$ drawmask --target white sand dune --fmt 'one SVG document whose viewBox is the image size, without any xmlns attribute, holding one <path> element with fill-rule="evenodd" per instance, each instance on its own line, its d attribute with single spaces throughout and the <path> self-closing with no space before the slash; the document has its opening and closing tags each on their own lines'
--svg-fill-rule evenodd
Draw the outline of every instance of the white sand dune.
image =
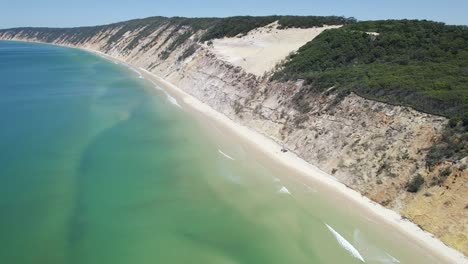
<svg viewBox="0 0 468 264">
<path fill-rule="evenodd" d="M 247 35 L 240 37 L 217 39 L 213 40 L 212 50 L 219 58 L 236 66 L 240 66 L 247 72 L 259 75 L 271 70 L 292 52 L 296 51 L 302 46 L 316 37 L 322 32 L 327 29 L 341 27 L 339 26 L 330 26 L 302 29 L 298 28 L 282 29 L 277 29 L 278 23 L 274 22 L 272 24 L 250 31 Z"/>
</svg>

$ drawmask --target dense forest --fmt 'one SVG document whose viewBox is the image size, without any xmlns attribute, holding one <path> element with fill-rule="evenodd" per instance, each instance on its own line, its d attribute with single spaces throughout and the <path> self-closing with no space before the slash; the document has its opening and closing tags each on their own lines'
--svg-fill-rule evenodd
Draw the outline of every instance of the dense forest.
<svg viewBox="0 0 468 264">
<path fill-rule="evenodd" d="M 282 80 L 303 79 L 309 84 L 295 99 L 300 111 L 307 111 L 307 104 L 302 100 L 307 100 L 307 93 L 322 92 L 332 87 L 340 93 L 354 92 L 365 97 L 393 104 L 410 106 L 421 111 L 445 116 L 457 120 L 463 119 L 468 124 L 468 28 L 464 26 L 448 26 L 437 22 L 408 20 L 391 20 L 387 21 L 373 21 L 353 23 L 338 29 L 327 30 L 315 39 L 299 49 L 297 53 L 290 56 L 279 71 L 274 74 L 273 78 Z"/>
</svg>

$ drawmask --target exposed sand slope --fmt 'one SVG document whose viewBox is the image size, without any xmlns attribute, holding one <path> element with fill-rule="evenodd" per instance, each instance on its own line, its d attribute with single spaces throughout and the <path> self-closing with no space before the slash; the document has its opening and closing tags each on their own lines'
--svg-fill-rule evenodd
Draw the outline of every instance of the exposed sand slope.
<svg viewBox="0 0 468 264">
<path fill-rule="evenodd" d="M 313 28 L 301 29 L 297 28 L 283 29 L 277 29 L 278 23 L 275 22 L 266 26 L 250 31 L 247 35 L 240 37 L 217 39 L 213 40 L 212 50 L 220 59 L 228 62 L 236 66 L 242 67 L 246 72 L 261 75 L 274 68 L 274 66 L 292 52 L 296 51 L 302 46 L 316 37 L 326 29 L 342 27 L 340 26 L 328 26 Z"/>
</svg>

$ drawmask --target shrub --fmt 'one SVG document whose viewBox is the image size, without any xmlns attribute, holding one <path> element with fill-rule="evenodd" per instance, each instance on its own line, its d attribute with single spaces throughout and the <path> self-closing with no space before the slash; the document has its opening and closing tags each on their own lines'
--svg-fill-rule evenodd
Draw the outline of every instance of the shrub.
<svg viewBox="0 0 468 264">
<path fill-rule="evenodd" d="M 418 192 L 420 188 L 424 183 L 425 181 L 423 177 L 419 174 L 418 174 L 414 177 L 408 182 L 407 187 L 407 191 L 410 192 L 414 193 Z"/>
<path fill-rule="evenodd" d="M 196 44 L 192 44 L 192 45 L 188 47 L 178 59 L 180 61 L 184 60 L 194 54 L 198 48 L 198 45 Z"/>
<path fill-rule="evenodd" d="M 440 171 L 440 177 L 446 178 L 447 177 L 451 174 L 452 170 L 448 167 L 444 168 L 444 169 Z"/>
<path fill-rule="evenodd" d="M 441 138 L 439 142 L 435 145 L 431 147 L 426 157 L 426 165 L 430 168 L 437 164 L 446 160 L 456 161 L 465 157 L 468 156 L 468 142 L 465 136 L 466 132 L 464 132 L 466 128 L 459 126 L 453 127 L 447 126 L 444 130 Z"/>
<path fill-rule="evenodd" d="M 452 128 L 456 127 L 459 121 L 457 118 L 452 118 L 450 119 L 448 124 L 450 128 Z"/>
</svg>

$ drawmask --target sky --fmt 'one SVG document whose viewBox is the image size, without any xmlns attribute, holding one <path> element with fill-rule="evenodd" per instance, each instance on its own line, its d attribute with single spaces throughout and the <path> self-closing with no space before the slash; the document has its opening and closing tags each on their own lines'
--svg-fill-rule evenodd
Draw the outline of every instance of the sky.
<svg viewBox="0 0 468 264">
<path fill-rule="evenodd" d="M 393 19 L 425 19 L 439 21 L 449 24 L 468 25 L 468 0 L 371 0 L 257 0 L 197 0 L 193 1 L 183 0 L 77 0 L 0 0 L 1 13 L 0 20 L 0 28 L 7 28 L 29 26 L 66 27 L 100 25 L 132 19 L 153 16 L 217 17 L 241 15 L 336 15 L 356 18 L 360 20 Z"/>
</svg>

